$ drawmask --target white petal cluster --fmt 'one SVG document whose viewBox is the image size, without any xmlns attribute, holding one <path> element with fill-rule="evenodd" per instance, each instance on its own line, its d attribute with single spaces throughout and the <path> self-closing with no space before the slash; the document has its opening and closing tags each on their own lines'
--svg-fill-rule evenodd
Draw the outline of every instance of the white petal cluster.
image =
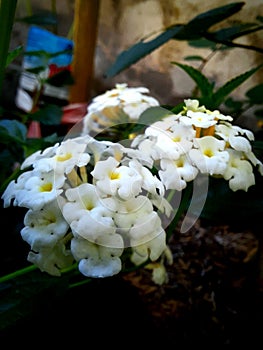
<svg viewBox="0 0 263 350">
<path fill-rule="evenodd" d="M 13 205 L 27 208 L 21 236 L 30 246 L 28 260 L 50 275 L 59 276 L 62 270 L 73 266 L 77 263 L 79 271 L 86 277 L 105 277 L 118 274 L 125 266 L 147 264 L 153 271 L 153 280 L 158 284 L 164 283 L 167 279 L 163 258 L 168 257 L 171 264 L 172 258 L 167 245 L 166 228 L 175 213 L 168 199 L 171 191 L 181 191 L 186 188 L 189 182 L 194 181 L 199 173 L 222 178 L 227 180 L 232 191 L 246 190 L 255 183 L 254 171 L 256 167 L 263 176 L 263 165 L 252 151 L 251 143 L 254 137 L 253 132 L 231 124 L 232 118 L 217 111 L 209 111 L 196 100 L 187 99 L 181 113 L 171 114 L 145 128 L 144 133 L 136 136 L 128 148 L 117 142 L 96 140 L 90 133 L 101 131 L 117 122 L 136 121 L 145 109 L 159 105 L 158 101 L 147 95 L 148 89 L 142 87 L 130 88 L 125 84 L 117 84 L 115 88 L 94 98 L 84 119 L 84 128 L 81 136 L 70 138 L 29 156 L 21 166 L 22 173 L 17 179 L 10 182 L 2 196 L 4 207 Z"/>
<path fill-rule="evenodd" d="M 157 212 L 169 216 L 172 211 L 171 205 L 163 198 L 164 188 L 161 182 L 144 164 L 145 160 L 137 150 L 125 147 L 120 144 L 107 141 L 98 141 L 88 135 L 62 141 L 42 152 L 37 152 L 26 159 L 22 165 L 23 172 L 17 179 L 10 182 L 2 197 L 5 207 L 13 205 L 29 208 L 24 218 L 24 227 L 21 231 L 22 238 L 31 246 L 27 259 L 42 270 L 52 275 L 59 276 L 62 269 L 70 267 L 77 262 L 79 270 L 83 275 L 91 277 L 105 277 L 114 275 L 120 272 L 122 268 L 124 255 L 129 257 L 129 264 L 141 264 L 149 260 L 153 261 L 158 259 L 167 248 L 165 231 L 162 226 L 162 220 Z"/>
<path fill-rule="evenodd" d="M 99 133 L 112 126 L 123 123 L 131 122 L 136 122 L 143 111 L 150 107 L 159 106 L 159 103 L 157 99 L 149 95 L 149 90 L 145 87 L 130 87 L 124 83 L 122 84 L 116 84 L 115 88 L 108 90 L 104 93 L 95 97 L 87 107 L 87 113 L 84 118 L 83 123 L 83 134 Z"/>
<path fill-rule="evenodd" d="M 257 167 L 261 175 L 263 174 L 263 164 L 255 156 L 252 151 L 251 142 L 254 138 L 253 132 L 230 123 L 234 119 L 230 116 L 225 116 L 218 111 L 210 111 L 203 106 L 199 106 L 198 100 L 194 100 L 186 99 L 185 106 L 179 114 L 167 116 L 146 128 L 144 135 L 136 136 L 132 143 L 132 148 L 133 146 L 152 159 L 153 165 L 159 168 L 158 175 L 162 182 L 166 190 L 170 189 L 180 191 L 187 187 L 187 182 L 194 180 L 199 173 L 217 177 L 221 177 L 229 181 L 229 186 L 232 191 L 242 190 L 247 191 L 249 187 L 255 184 L 254 168 Z"/>
</svg>

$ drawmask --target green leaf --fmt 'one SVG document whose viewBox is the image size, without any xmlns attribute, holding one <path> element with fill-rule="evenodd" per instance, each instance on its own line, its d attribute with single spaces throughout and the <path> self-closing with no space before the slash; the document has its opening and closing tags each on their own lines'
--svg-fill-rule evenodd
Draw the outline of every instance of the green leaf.
<svg viewBox="0 0 263 350">
<path fill-rule="evenodd" d="M 208 48 L 214 51 L 217 49 L 217 44 L 214 42 L 210 40 L 203 38 L 196 40 L 192 40 L 188 41 L 188 45 L 192 47 L 199 48 Z"/>
<path fill-rule="evenodd" d="M 195 55 L 190 55 L 192 56 L 188 56 L 184 57 L 184 60 L 191 61 L 196 60 L 204 62 L 202 61 L 206 60 L 201 56 Z"/>
<path fill-rule="evenodd" d="M 245 2 L 237 2 L 235 3 L 231 3 L 227 5 L 215 8 L 206 12 L 200 14 L 193 18 L 189 23 L 184 26 L 183 30 L 177 33 L 176 39 L 181 40 L 188 40 L 187 37 L 191 32 L 194 39 L 195 35 L 197 39 L 212 26 L 220 22 L 238 12 L 244 6 Z"/>
<path fill-rule="evenodd" d="M 55 132 L 54 134 L 47 136 L 43 138 L 27 138 L 25 147 L 25 157 L 27 157 L 33 153 L 39 150 L 43 150 L 48 147 L 53 145 L 58 142 L 62 140 L 61 139 Z"/>
<path fill-rule="evenodd" d="M 6 67 L 17 57 L 23 52 L 23 46 L 18 46 L 18 47 L 8 53 L 6 61 Z"/>
<path fill-rule="evenodd" d="M 213 32 L 210 33 L 211 38 L 215 39 L 215 41 L 231 41 L 242 36 L 244 36 L 255 32 L 263 29 L 263 26 L 258 26 L 257 24 L 253 23 L 241 23 L 241 24 L 226 28 L 221 29 L 217 31 Z"/>
<path fill-rule="evenodd" d="M 138 120 L 138 124 L 142 124 L 143 125 L 148 126 L 155 122 L 160 120 L 169 115 L 173 114 L 174 113 L 167 109 L 162 107 L 157 106 L 155 107 L 150 107 L 143 112 L 140 116 Z"/>
<path fill-rule="evenodd" d="M 184 40 L 197 40 L 201 39 L 203 33 L 211 26 L 227 18 L 240 10 L 244 4 L 244 2 L 236 2 L 225 6 L 219 7 L 201 14 L 195 17 L 186 25 L 177 24 L 170 27 L 165 31 L 154 39 L 147 42 L 140 42 L 131 47 L 127 50 L 123 51 L 117 58 L 112 66 L 105 72 L 105 77 L 112 77 L 138 61 L 171 39 Z"/>
<path fill-rule="evenodd" d="M 24 143 L 26 139 L 27 129 L 25 125 L 21 123 L 16 120 L 11 120 L 5 119 L 0 121 L 0 139 L 1 143 L 3 143 L 7 144 L 10 142 L 15 142 Z"/>
<path fill-rule="evenodd" d="M 262 68 L 263 64 L 260 65 L 240 75 L 229 81 L 221 87 L 214 93 L 213 100 L 213 106 L 211 107 L 210 105 L 210 107 L 215 109 L 219 107 L 220 105 L 228 95 L 249 78 L 256 72 L 260 69 Z"/>
<path fill-rule="evenodd" d="M 223 179 L 210 177 L 209 180 L 209 189 L 205 205 L 202 212 L 201 217 L 213 221 L 214 224 L 218 222 L 224 222 L 244 225 L 252 222 L 256 222 L 260 223 L 263 213 L 263 199 L 262 195 L 263 177 L 256 174 L 256 185 L 250 187 L 247 192 L 240 190 L 233 192 L 229 187 L 228 181 Z"/>
<path fill-rule="evenodd" d="M 45 125 L 58 125 L 60 124 L 63 113 L 62 108 L 56 105 L 51 104 L 47 104 L 34 113 L 30 115 L 30 119 L 38 121 Z"/>
<path fill-rule="evenodd" d="M 235 100 L 231 97 L 228 97 L 224 102 L 225 106 L 234 111 L 240 111 L 242 109 L 244 101 L 243 103 L 243 101 Z"/>
<path fill-rule="evenodd" d="M 181 25 L 176 25 L 169 28 L 164 32 L 151 41 L 145 42 L 140 42 L 131 47 L 127 50 L 123 51 L 120 55 L 118 55 L 116 60 L 112 66 L 108 70 L 105 74 L 105 77 L 113 77 L 145 56 L 149 54 L 156 49 L 174 37 L 176 33 L 180 31 L 182 27 Z"/>
<path fill-rule="evenodd" d="M 45 66 L 36 66 L 38 67 L 30 68 L 26 69 L 26 71 L 37 75 L 38 74 L 41 72 L 42 72 L 46 69 Z"/>
<path fill-rule="evenodd" d="M 249 98 L 251 103 L 254 104 L 263 104 L 263 83 L 261 83 L 248 90 L 245 95 Z"/>
<path fill-rule="evenodd" d="M 6 62 L 8 54 L 9 47 L 12 29 L 13 27 L 15 12 L 16 10 L 17 0 L 1 0 L 0 5 L 0 34 L 1 32 L 0 39 L 0 103 L 2 98 L 2 86 L 5 72 Z"/>
<path fill-rule="evenodd" d="M 182 111 L 184 106 L 186 105 L 184 104 L 186 103 L 183 102 L 179 103 L 171 109 L 171 111 L 173 114 L 177 114 L 181 112 Z"/>
<path fill-rule="evenodd" d="M 54 52 L 50 52 L 43 50 L 37 50 L 23 52 L 25 56 L 29 56 L 46 57 L 44 58 L 48 59 L 54 58 L 60 55 L 71 53 L 72 53 L 72 49 L 64 49 L 66 50 L 62 50 Z"/>
<path fill-rule="evenodd" d="M 48 296 L 62 294 L 66 292 L 68 285 L 68 276 L 54 277 L 42 272 L 38 270 L 27 274 L 7 282 L 1 284 L 0 297 L 0 332 L 15 324 L 19 321 L 31 316 L 33 316 L 36 309 L 39 304 L 48 301 Z"/>
<path fill-rule="evenodd" d="M 194 80 L 198 87 L 201 93 L 201 95 L 204 99 L 209 100 L 213 92 L 213 85 L 209 81 L 200 71 L 196 69 L 191 66 L 183 64 L 176 62 L 171 62 L 171 63 L 176 65 L 182 69 Z"/>
</svg>

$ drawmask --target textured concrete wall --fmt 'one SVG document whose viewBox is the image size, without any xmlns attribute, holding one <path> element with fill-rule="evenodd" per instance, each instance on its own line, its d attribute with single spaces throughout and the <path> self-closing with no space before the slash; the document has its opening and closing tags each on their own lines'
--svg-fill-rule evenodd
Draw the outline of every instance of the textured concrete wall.
<svg viewBox="0 0 263 350">
<path fill-rule="evenodd" d="M 177 61 L 195 66 L 197 68 L 200 63 L 196 61 L 188 62 L 184 61 L 184 57 L 188 55 L 200 55 L 205 57 L 211 52 L 207 50 L 199 50 L 189 47 L 187 42 L 171 40 L 166 44 L 112 79 L 103 79 L 103 73 L 110 65 L 121 51 L 126 49 L 141 39 L 146 37 L 150 34 L 158 33 L 161 29 L 177 23 L 185 23 L 198 14 L 207 10 L 233 2 L 228 0 L 211 0 L 206 2 L 199 0 L 116 0 L 102 0 L 99 27 L 98 44 L 96 58 L 96 68 L 95 72 L 96 82 L 100 88 L 111 86 L 116 82 L 126 82 L 133 85 L 145 85 L 164 103 L 172 103 L 179 98 L 191 95 L 194 83 L 181 69 L 171 64 L 170 61 Z M 262 55 L 243 49 L 234 49 L 216 54 L 208 63 L 203 72 L 207 76 L 215 81 L 216 86 L 220 86 L 233 77 L 246 71 L 262 62 Z M 233 24 L 234 21 L 243 21 L 252 22 L 259 15 L 263 16 L 263 0 L 251 0 L 246 2 L 241 11 L 221 23 Z M 245 37 L 238 41 L 249 45 L 254 43 L 262 47 L 263 39 L 263 31 Z M 250 79 L 235 91 L 235 95 L 242 97 L 244 92 L 252 85 L 259 82 L 262 76 L 262 72 Z"/>
<path fill-rule="evenodd" d="M 211 0 L 207 1 L 197 0 L 100 0 L 100 7 L 99 22 L 95 62 L 94 81 L 92 85 L 92 96 L 114 86 L 116 82 L 125 82 L 133 86 L 143 85 L 148 87 L 153 95 L 163 103 L 175 104 L 180 99 L 191 96 L 194 85 L 193 81 L 179 68 L 169 62 L 178 61 L 182 63 L 187 63 L 183 58 L 188 55 L 199 55 L 206 56 L 211 52 L 207 50 L 199 50 L 189 47 L 187 42 L 171 40 L 163 46 L 113 78 L 104 78 L 104 74 L 116 58 L 119 53 L 147 36 L 156 34 L 164 28 L 177 23 L 185 23 L 198 14 L 207 10 L 234 2 L 227 0 Z M 210 60 L 203 72 L 206 76 L 214 80 L 216 86 L 220 86 L 231 78 L 246 71 L 262 62 L 262 55 L 243 49 L 235 49 L 219 53 Z M 66 36 L 72 23 L 74 6 L 74 0 L 57 0 L 57 8 L 59 24 L 57 34 Z M 263 0 L 247 0 L 242 10 L 224 22 L 232 25 L 234 21 L 244 21 L 251 22 L 259 15 L 263 16 Z M 235 95 L 241 98 L 248 88 L 262 81 L 262 71 L 251 78 L 235 91 Z M 239 39 L 241 43 L 262 45 L 263 31 Z M 28 26 L 16 24 L 14 28 L 15 42 L 24 43 Z M 42 8 L 50 9 L 50 3 L 37 0 L 31 0 L 34 12 Z M 23 15 L 25 1 L 18 0 L 18 14 Z M 187 62 L 197 68 L 199 63 L 197 61 Z"/>
</svg>

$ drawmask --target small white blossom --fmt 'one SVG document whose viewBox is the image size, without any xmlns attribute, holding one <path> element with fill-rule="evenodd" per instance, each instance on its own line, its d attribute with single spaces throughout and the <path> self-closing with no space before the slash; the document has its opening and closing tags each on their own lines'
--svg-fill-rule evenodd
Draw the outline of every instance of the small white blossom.
<svg viewBox="0 0 263 350">
<path fill-rule="evenodd" d="M 159 106 L 159 103 L 157 99 L 148 95 L 149 91 L 146 87 L 128 87 L 128 85 L 124 83 L 125 84 L 118 84 L 111 90 L 106 91 L 104 94 L 96 96 L 87 107 L 87 113 L 83 121 L 83 134 L 88 134 L 92 132 L 100 132 L 109 127 L 121 123 L 137 121 L 142 112 L 143 112 L 148 108 L 154 106 Z"/>
<path fill-rule="evenodd" d="M 136 169 L 131 167 L 122 165 L 113 157 L 109 157 L 109 158 L 103 161 L 96 162 L 94 169 L 91 173 L 95 180 L 96 185 L 101 192 L 107 195 L 117 195 L 121 198 L 126 200 L 138 195 L 140 193 L 143 183 L 143 178 L 140 173 L 137 172 Z"/>
<path fill-rule="evenodd" d="M 188 125 L 194 125 L 195 127 L 206 128 L 207 128 L 216 124 L 216 120 L 215 120 L 213 115 L 212 114 L 210 115 L 206 113 L 200 112 L 195 112 L 190 110 L 188 111 L 187 112 L 187 116 L 184 116 L 180 117 L 180 120 L 183 124 Z"/>
<path fill-rule="evenodd" d="M 218 140 L 211 136 L 206 136 L 202 138 L 198 138 L 194 140 L 195 146 L 198 148 L 190 150 L 189 155 L 193 163 L 200 171 L 200 172 L 204 174 L 217 175 L 223 174 L 227 166 L 228 158 L 229 160 L 229 155 L 227 151 L 224 151 L 225 143 L 223 140 Z"/>
<path fill-rule="evenodd" d="M 37 210 L 41 209 L 45 205 L 53 201 L 63 192 L 62 187 L 65 181 L 65 177 L 63 175 L 59 176 L 55 176 L 54 172 L 42 173 L 33 170 L 22 173 L 17 180 L 10 182 L 5 192 L 2 197 L 4 200 L 4 205 L 6 206 L 10 205 L 11 200 L 14 198 L 13 205 L 18 206 L 25 207 L 30 209 Z"/>
<path fill-rule="evenodd" d="M 74 235 L 79 235 L 88 240 L 94 242 L 100 236 L 104 234 L 113 234 L 115 231 L 115 227 L 112 218 L 113 213 L 109 208 L 110 203 L 108 199 L 99 198 L 95 186 L 88 183 L 84 183 L 77 187 L 65 190 L 68 201 L 63 207 L 63 215 L 70 225 L 71 228 Z"/>
<path fill-rule="evenodd" d="M 123 242 L 121 236 L 117 234 L 107 235 L 99 237 L 96 243 L 90 242 L 78 236 L 73 238 L 71 242 L 71 249 L 73 254 L 75 258 L 79 264 L 79 269 L 82 274 L 88 277 L 107 277 L 115 275 L 121 271 L 122 265 L 120 257 L 123 252 Z"/>
<path fill-rule="evenodd" d="M 255 179 L 252 166 L 247 160 L 242 159 L 243 157 L 242 153 L 234 150 L 229 150 L 230 159 L 228 163 L 228 166 L 223 175 L 224 179 L 229 180 L 229 185 L 230 189 L 234 191 L 241 190 L 247 191 L 249 187 L 255 184 Z"/>
<path fill-rule="evenodd" d="M 158 172 L 161 180 L 167 190 L 170 189 L 174 189 L 180 191 L 187 187 L 187 182 L 194 180 L 198 173 L 197 167 L 193 166 L 189 158 L 190 157 L 182 156 L 176 160 L 167 159 L 165 158 L 160 161 L 161 170 Z"/>
<path fill-rule="evenodd" d="M 220 124 L 222 125 L 218 125 L 215 127 L 216 133 L 216 135 L 220 136 L 222 139 L 229 143 L 232 148 L 238 151 L 249 152 L 251 151 L 251 145 L 248 140 L 244 137 L 243 136 L 239 136 L 239 129 L 237 129 L 228 125 Z"/>
<path fill-rule="evenodd" d="M 46 246 L 36 251 L 30 251 L 28 255 L 27 260 L 38 267 L 42 271 L 47 273 L 53 276 L 61 276 L 61 270 L 70 266 L 74 263 L 74 259 L 70 250 L 67 249 L 63 240 L 59 240 L 54 246 Z"/>
<path fill-rule="evenodd" d="M 38 250 L 44 247 L 52 247 L 67 233 L 69 226 L 62 215 L 61 210 L 61 205 L 63 205 L 65 201 L 61 196 L 59 199 L 49 203 L 42 208 L 38 210 L 34 210 L 30 209 L 26 214 L 24 219 L 24 223 L 25 227 L 21 231 L 21 235 L 24 240 L 30 245 L 32 250 Z M 58 206 L 58 200 L 59 200 L 60 204 Z"/>
</svg>

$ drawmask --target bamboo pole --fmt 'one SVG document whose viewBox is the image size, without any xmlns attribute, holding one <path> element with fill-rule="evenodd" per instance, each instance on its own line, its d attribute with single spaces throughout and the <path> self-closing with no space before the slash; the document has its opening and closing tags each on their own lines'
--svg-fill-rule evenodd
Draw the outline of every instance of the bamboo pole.
<svg viewBox="0 0 263 350">
<path fill-rule="evenodd" d="M 95 49 L 96 45 L 99 9 L 100 0 L 75 0 L 73 31 L 73 38 L 74 46 L 72 68 L 72 73 L 74 80 L 74 84 L 70 87 L 69 96 L 69 103 L 79 103 L 88 102 L 90 95 L 93 73 Z"/>
</svg>

